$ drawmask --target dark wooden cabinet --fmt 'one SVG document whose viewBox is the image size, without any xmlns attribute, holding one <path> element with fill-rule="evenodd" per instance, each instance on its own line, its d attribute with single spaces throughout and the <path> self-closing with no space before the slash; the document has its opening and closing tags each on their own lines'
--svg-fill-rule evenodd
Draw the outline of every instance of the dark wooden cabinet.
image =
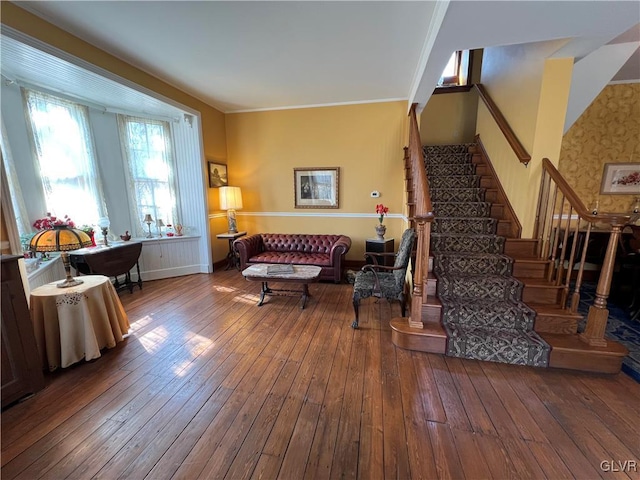
<svg viewBox="0 0 640 480">
<path fill-rule="evenodd" d="M 394 241 L 393 237 L 388 239 L 381 240 L 375 239 L 366 239 L 365 250 L 366 252 L 381 253 L 385 253 L 387 254 L 394 253 Z M 396 258 L 392 255 L 385 255 L 383 256 L 378 256 L 377 258 L 378 264 L 388 266 L 393 266 Z M 371 263 L 368 259 L 367 262 Z"/>
<path fill-rule="evenodd" d="M 19 256 L 2 255 L 1 260 L 1 367 L 1 403 L 3 407 L 29 394 L 35 393 L 44 387 L 44 380 L 42 370 L 42 362 L 39 355 L 18 264 Z"/>
</svg>

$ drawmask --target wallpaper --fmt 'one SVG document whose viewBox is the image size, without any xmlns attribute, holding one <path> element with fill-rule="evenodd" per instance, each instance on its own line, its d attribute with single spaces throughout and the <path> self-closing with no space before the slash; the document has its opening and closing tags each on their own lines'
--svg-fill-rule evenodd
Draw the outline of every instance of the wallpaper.
<svg viewBox="0 0 640 480">
<path fill-rule="evenodd" d="M 562 144 L 558 169 L 589 209 L 597 200 L 601 212 L 630 212 L 635 198 L 640 196 L 640 186 L 638 194 L 599 194 L 605 163 L 640 163 L 640 83 L 629 84 L 607 85 L 564 136 Z"/>
</svg>

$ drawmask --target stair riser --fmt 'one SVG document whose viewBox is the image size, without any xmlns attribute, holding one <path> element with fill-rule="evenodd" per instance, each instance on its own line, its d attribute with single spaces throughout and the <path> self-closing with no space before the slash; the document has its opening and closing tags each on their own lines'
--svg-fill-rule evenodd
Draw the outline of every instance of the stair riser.
<svg viewBox="0 0 640 480">
<path fill-rule="evenodd" d="M 493 312 L 475 308 L 465 308 L 465 305 L 459 305 L 451 304 L 445 300 L 443 311 L 443 321 L 447 324 L 452 324 L 464 326 L 491 328 L 521 329 L 528 330 L 533 327 L 535 313 L 524 307 L 520 307 L 512 306 L 499 312 Z"/>
<path fill-rule="evenodd" d="M 502 253 L 504 243 L 504 239 L 501 237 L 490 238 L 486 237 L 479 238 L 458 236 L 442 236 L 433 233 L 431 241 L 431 251 L 435 253 L 440 252 L 459 252 L 482 253 Z"/>
<path fill-rule="evenodd" d="M 546 316 L 538 314 L 536 317 L 534 325 L 534 330 L 539 333 L 577 334 L 578 322 L 573 318 L 566 318 L 555 316 Z"/>
<path fill-rule="evenodd" d="M 448 177 L 430 178 L 428 180 L 430 189 L 441 188 L 480 188 L 480 176 L 446 176 Z"/>
<path fill-rule="evenodd" d="M 485 190 L 485 201 L 492 203 L 496 203 L 498 199 L 498 195 L 497 191 L 493 190 Z"/>
<path fill-rule="evenodd" d="M 476 174 L 481 176 L 488 175 L 491 173 L 489 167 L 485 164 L 477 164 L 476 167 Z"/>
<path fill-rule="evenodd" d="M 432 232 L 437 233 L 477 234 L 492 235 L 496 233 L 497 229 L 497 223 L 495 219 L 485 218 L 487 219 L 467 219 L 457 218 L 449 219 L 445 218 L 435 219 L 432 225 Z"/>
<path fill-rule="evenodd" d="M 445 154 L 452 154 L 469 153 L 470 149 L 474 147 L 474 144 L 470 143 L 466 143 L 464 144 L 438 145 L 431 145 L 423 146 L 423 153 L 427 156 L 434 154 L 438 155 Z"/>
<path fill-rule="evenodd" d="M 562 293 L 562 289 L 555 287 L 549 287 L 525 285 L 523 292 L 522 300 L 526 303 L 548 305 L 560 305 Z"/>
<path fill-rule="evenodd" d="M 427 295 L 431 296 L 435 296 L 436 295 L 437 285 L 438 282 L 436 278 L 429 278 L 427 281 L 426 285 L 426 289 Z"/>
<path fill-rule="evenodd" d="M 427 167 L 427 171 L 430 166 L 438 165 L 451 164 L 472 165 L 472 154 L 456 153 L 458 154 L 434 155 L 429 155 L 425 156 L 425 164 Z"/>
<path fill-rule="evenodd" d="M 497 219 L 503 219 L 504 217 L 504 206 L 505 205 L 493 203 L 495 204 L 491 204 L 490 213 L 490 217 Z"/>
<path fill-rule="evenodd" d="M 441 322 L 442 310 L 441 305 L 424 305 L 423 307 L 422 316 L 423 322 L 428 323 L 437 322 Z"/>
<path fill-rule="evenodd" d="M 447 296 L 456 297 L 485 299 L 506 300 L 519 301 L 522 294 L 522 284 L 509 277 L 497 278 L 488 276 L 479 283 L 476 279 L 462 276 L 453 277 L 446 275 L 438 278 L 437 291 L 439 297 Z"/>
<path fill-rule="evenodd" d="M 530 278 L 542 279 L 547 278 L 546 276 L 548 271 L 549 263 L 523 263 L 516 260 L 513 265 L 513 275 L 517 277 Z"/>
<path fill-rule="evenodd" d="M 537 244 L 537 240 L 529 239 L 508 239 L 505 243 L 504 253 L 509 256 L 516 258 L 537 258 L 536 252 Z"/>
<path fill-rule="evenodd" d="M 455 274 L 478 275 L 489 274 L 511 276 L 512 268 L 512 262 L 506 257 L 467 258 L 466 256 L 460 256 L 441 254 L 437 256 L 435 264 L 435 272 L 440 275 L 445 274 Z"/>
<path fill-rule="evenodd" d="M 457 218 L 476 217 L 490 217 L 492 208 L 491 204 L 484 202 L 463 202 L 449 203 L 433 202 L 433 208 L 437 217 Z"/>
<path fill-rule="evenodd" d="M 469 163 L 461 164 L 430 164 L 426 165 L 427 171 L 427 175 L 433 178 L 436 177 L 450 176 L 467 175 L 475 175 L 475 166 Z"/>
<path fill-rule="evenodd" d="M 514 236 L 512 227 L 511 223 L 509 221 L 501 220 L 500 220 L 497 225 L 496 234 L 507 238 L 510 238 Z"/>
<path fill-rule="evenodd" d="M 431 202 L 484 202 L 485 193 L 485 189 L 468 188 L 470 189 L 437 189 L 431 190 Z"/>
</svg>

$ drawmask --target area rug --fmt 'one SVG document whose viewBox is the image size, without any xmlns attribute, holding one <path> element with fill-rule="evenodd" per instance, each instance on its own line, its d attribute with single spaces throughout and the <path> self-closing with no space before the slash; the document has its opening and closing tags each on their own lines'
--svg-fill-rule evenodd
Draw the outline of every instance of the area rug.
<svg viewBox="0 0 640 480">
<path fill-rule="evenodd" d="M 610 302 L 608 303 L 609 315 L 606 331 L 606 336 L 623 344 L 629 351 L 628 356 L 624 358 L 622 366 L 622 371 L 640 383 L 640 322 L 631 320 L 629 313 L 623 308 L 622 308 Z M 596 283 L 583 283 L 581 290 L 581 297 L 578 308 L 579 313 L 583 315 L 584 319 L 579 324 L 578 331 L 584 331 L 589 308 L 594 303 L 596 287 Z"/>
</svg>

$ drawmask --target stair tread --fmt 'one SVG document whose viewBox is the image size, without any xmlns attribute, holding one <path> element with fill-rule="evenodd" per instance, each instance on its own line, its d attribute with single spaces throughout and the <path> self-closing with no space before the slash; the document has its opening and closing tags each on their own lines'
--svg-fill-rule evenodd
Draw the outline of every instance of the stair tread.
<svg viewBox="0 0 640 480">
<path fill-rule="evenodd" d="M 556 350 L 561 349 L 565 350 L 586 352 L 594 354 L 617 356 L 626 356 L 629 350 L 623 345 L 615 341 L 607 340 L 607 346 L 592 346 L 581 340 L 578 334 L 567 335 L 565 334 L 540 333 L 540 336 Z"/>
<path fill-rule="evenodd" d="M 549 282 L 546 278 L 524 277 L 516 277 L 526 286 L 536 287 L 555 288 L 562 289 L 566 287 L 563 285 L 556 285 Z"/>
<path fill-rule="evenodd" d="M 518 263 L 539 264 L 546 264 L 550 263 L 550 260 L 546 259 L 534 258 L 514 258 L 512 257 L 514 261 L 514 262 Z"/>
<path fill-rule="evenodd" d="M 550 316 L 558 316 L 569 317 L 578 319 L 582 319 L 583 315 L 569 310 L 556 305 L 539 304 L 527 303 L 528 306 L 539 314 Z"/>
</svg>

